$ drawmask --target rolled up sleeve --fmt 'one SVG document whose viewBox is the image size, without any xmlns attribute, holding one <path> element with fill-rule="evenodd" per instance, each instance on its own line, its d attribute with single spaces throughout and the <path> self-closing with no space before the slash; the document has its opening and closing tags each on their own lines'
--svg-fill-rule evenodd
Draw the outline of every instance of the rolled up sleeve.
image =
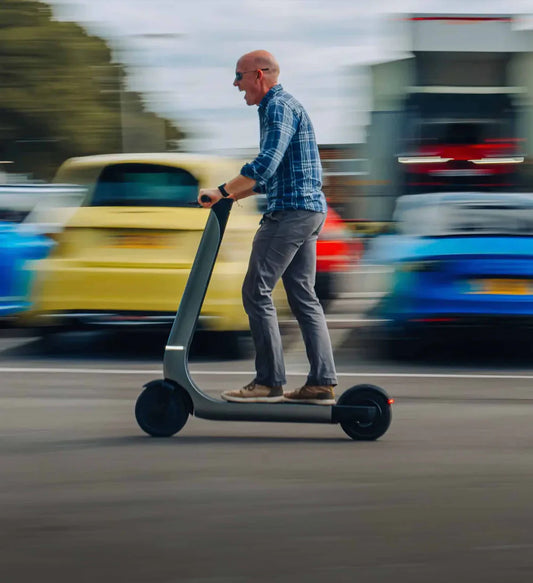
<svg viewBox="0 0 533 583">
<path fill-rule="evenodd" d="M 266 194 L 267 192 L 266 184 L 265 184 L 261 182 L 256 182 L 256 183 L 252 190 L 257 193 L 262 194 Z"/>
</svg>

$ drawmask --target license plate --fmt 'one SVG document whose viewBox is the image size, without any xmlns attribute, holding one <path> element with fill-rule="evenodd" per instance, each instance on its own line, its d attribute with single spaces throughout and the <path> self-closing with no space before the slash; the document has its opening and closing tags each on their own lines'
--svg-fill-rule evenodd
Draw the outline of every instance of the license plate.
<svg viewBox="0 0 533 583">
<path fill-rule="evenodd" d="M 117 248 L 143 249 L 144 248 L 161 249 L 170 247 L 169 246 L 165 236 L 153 234 L 114 234 L 111 239 L 111 246 Z"/>
<path fill-rule="evenodd" d="M 533 281 L 522 279 L 478 279 L 469 281 L 466 293 L 471 294 L 505 295 L 529 295 L 533 293 Z"/>
</svg>

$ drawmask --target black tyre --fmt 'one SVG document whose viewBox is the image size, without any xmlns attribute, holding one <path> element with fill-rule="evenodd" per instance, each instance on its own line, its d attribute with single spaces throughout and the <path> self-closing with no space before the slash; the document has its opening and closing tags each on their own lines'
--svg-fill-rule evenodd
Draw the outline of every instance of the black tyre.
<svg viewBox="0 0 533 583">
<path fill-rule="evenodd" d="M 182 390 L 163 380 L 156 380 L 147 384 L 137 400 L 135 407 L 135 417 L 142 430 L 153 437 L 169 437 L 180 431 L 188 419 L 190 407 L 186 394 Z"/>
<path fill-rule="evenodd" d="M 340 424 L 345 433 L 354 440 L 367 441 L 375 440 L 382 436 L 388 429 L 390 425 L 392 416 L 391 405 L 392 401 L 384 390 L 373 385 L 356 385 L 343 393 L 338 401 L 338 405 L 345 406 L 367 406 L 376 408 L 376 414 L 371 420 L 362 422 L 355 419 L 341 419 Z"/>
</svg>

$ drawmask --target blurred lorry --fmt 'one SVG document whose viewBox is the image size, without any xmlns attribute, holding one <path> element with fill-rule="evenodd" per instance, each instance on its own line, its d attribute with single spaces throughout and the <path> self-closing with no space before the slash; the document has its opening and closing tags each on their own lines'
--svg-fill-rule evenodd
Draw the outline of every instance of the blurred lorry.
<svg viewBox="0 0 533 583">
<path fill-rule="evenodd" d="M 454 88 L 448 87 L 432 87 L 428 88 L 413 89 L 407 94 L 404 102 L 397 156 L 399 194 L 414 194 L 432 191 L 469 188 L 488 190 L 501 189 L 516 190 L 520 181 L 520 168 L 524 161 L 524 141 L 518 126 L 519 110 L 513 95 L 508 88 L 488 93 L 483 88 L 469 87 Z"/>
<path fill-rule="evenodd" d="M 396 43 L 394 56 L 388 60 L 371 66 L 372 110 L 367 136 L 369 184 L 362 215 L 373 221 L 390 221 L 397 196 L 401 195 L 455 189 L 496 190 L 516 191 L 526 188 L 531 161 L 528 147 L 533 137 L 533 122 L 529 105 L 533 99 L 533 30 L 523 18 L 509 15 L 462 15 L 416 14 L 390 20 Z"/>
</svg>

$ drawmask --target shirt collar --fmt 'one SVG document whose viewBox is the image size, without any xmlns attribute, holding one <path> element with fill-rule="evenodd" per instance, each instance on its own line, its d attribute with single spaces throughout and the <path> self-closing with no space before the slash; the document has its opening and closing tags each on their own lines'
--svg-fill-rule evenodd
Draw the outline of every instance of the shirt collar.
<svg viewBox="0 0 533 583">
<path fill-rule="evenodd" d="M 259 105 L 260 110 L 264 109 L 273 96 L 280 91 L 284 89 L 283 88 L 281 84 L 276 84 L 268 91 L 262 99 Z"/>
</svg>

